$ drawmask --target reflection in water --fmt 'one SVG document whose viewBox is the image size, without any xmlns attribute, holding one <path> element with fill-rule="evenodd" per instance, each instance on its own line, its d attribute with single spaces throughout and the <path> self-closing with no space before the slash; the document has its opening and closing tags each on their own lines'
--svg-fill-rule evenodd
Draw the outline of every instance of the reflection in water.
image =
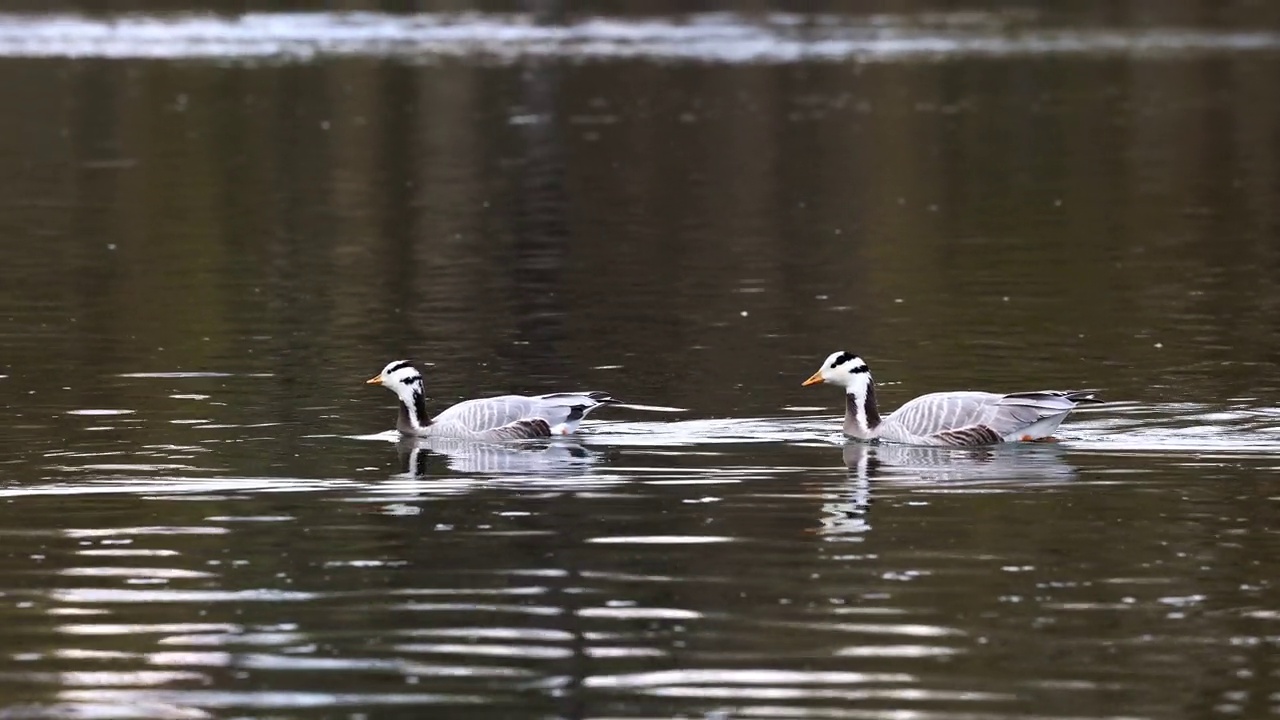
<svg viewBox="0 0 1280 720">
<path fill-rule="evenodd" d="M 930 447 L 871 443 L 847 443 L 843 449 L 843 458 L 846 466 L 860 477 L 872 478 L 889 475 L 929 482 L 978 482 L 996 480 L 1021 481 L 1059 481 L 1069 479 L 1075 475 L 1075 469 L 1064 461 L 1062 448 L 1054 444 L 1010 444 L 1006 446 L 963 448 Z"/>
<path fill-rule="evenodd" d="M 870 490 L 870 480 L 864 468 L 849 475 L 849 487 L 832 492 L 824 492 L 822 509 L 824 516 L 820 521 L 822 526 L 820 533 L 830 540 L 842 540 L 853 539 L 858 534 L 870 530 L 870 524 L 867 518 L 872 500 Z"/>
<path fill-rule="evenodd" d="M 558 476 L 575 475 L 587 472 L 597 461 L 601 454 L 590 451 L 573 441 L 556 439 L 549 442 L 529 443 L 488 443 L 448 438 L 403 438 L 397 444 L 401 473 L 411 477 L 416 477 L 442 474 L 442 469 L 446 472 L 502 475 L 513 474 L 544 476 Z"/>
<path fill-rule="evenodd" d="M 1063 459 L 1063 450 L 1056 445 L 962 448 L 929 447 L 851 442 L 842 447 L 843 464 L 849 469 L 849 485 L 837 492 L 824 493 L 822 532 L 829 539 L 847 539 L 870 529 L 868 515 L 872 503 L 871 480 L 893 478 L 934 483 L 963 483 L 999 481 L 1024 482 L 1063 481 L 1075 476 L 1076 470 Z"/>
<path fill-rule="evenodd" d="M 1274 711 L 1279 542 L 1274 481 L 1280 436 L 1277 215 L 1280 52 L 1232 49 L 1241 38 L 1219 24 L 1169 34 L 1204 11 L 1241 29 L 1250 5 L 1280 22 L 1280 3 L 1121 0 L 1122 12 L 1055 9 L 1066 27 L 1010 33 L 947 13 L 937 25 L 900 16 L 779 27 L 766 13 L 584 22 L 577 2 L 562 29 L 482 14 L 450 27 L 412 15 L 238 16 L 226 0 L 218 16 L 95 16 L 70 24 L 43 16 L 9 24 L 0 52 L 77 58 L 0 62 L 11 101 L 0 118 L 0 205 L 1 402 L 11 419 L 0 442 L 1 717 L 903 717 L 1064 718 L 1262 716 Z M 834 343 L 885 357 L 885 405 L 938 388 L 1100 384 L 1116 402 L 1071 420 L 1061 446 L 975 450 L 843 445 L 834 406 L 812 407 L 795 374 Z M 568 443 L 495 446 L 427 438 L 392 450 L 395 436 L 350 437 L 388 423 L 362 384 L 370 365 L 405 353 L 440 360 L 436 384 L 478 395 L 592 384 L 602 368 L 618 397 L 693 410 L 662 418 L 619 407 Z M 217 63 L 94 59 L 142 54 L 218 59 Z"/>
<path fill-rule="evenodd" d="M 557 351 L 566 338 L 563 295 L 556 291 L 563 286 L 570 231 L 567 215 L 569 200 L 566 184 L 567 162 L 557 110 L 560 81 L 558 67 L 555 63 L 534 61 L 521 72 L 522 121 L 518 127 L 522 154 L 512 198 L 509 202 L 513 246 L 510 261 L 509 301 L 514 315 L 515 346 L 510 351 L 525 374 L 562 377 L 564 373 Z M 496 354 L 501 357 L 508 352 L 508 348 L 496 348 Z M 540 3 L 548 13 L 553 3 Z"/>
</svg>

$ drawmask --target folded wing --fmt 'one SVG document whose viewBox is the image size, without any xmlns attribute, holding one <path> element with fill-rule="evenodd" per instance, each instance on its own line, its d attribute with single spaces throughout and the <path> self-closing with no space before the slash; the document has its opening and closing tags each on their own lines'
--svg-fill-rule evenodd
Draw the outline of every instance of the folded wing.
<svg viewBox="0 0 1280 720">
<path fill-rule="evenodd" d="M 1100 402 L 1090 390 L 1080 391 L 1038 391 L 1013 393 L 1005 395 L 981 392 L 956 392 L 927 394 L 909 402 L 892 415 L 889 422 L 893 423 L 894 439 L 910 442 L 933 443 L 947 445 L 985 445 L 1009 440 L 1038 439 L 1050 435 L 1077 404 L 1084 402 Z"/>
<path fill-rule="evenodd" d="M 592 391 L 573 393 L 555 393 L 537 396 L 509 395 L 465 401 L 443 411 L 432 420 L 432 433 L 444 436 L 480 436 L 492 439 L 512 439 L 546 437 L 573 432 L 584 417 L 597 407 L 618 402 L 603 392 Z"/>
</svg>

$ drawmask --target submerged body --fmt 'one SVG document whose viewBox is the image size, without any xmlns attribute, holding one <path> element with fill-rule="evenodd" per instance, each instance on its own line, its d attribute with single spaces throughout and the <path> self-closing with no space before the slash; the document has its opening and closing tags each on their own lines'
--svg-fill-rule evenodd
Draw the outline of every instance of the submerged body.
<svg viewBox="0 0 1280 720">
<path fill-rule="evenodd" d="M 843 428 L 845 435 L 862 440 L 877 440 L 927 446 L 974 446 L 1049 438 L 1078 403 L 1099 402 L 1090 391 L 1038 391 L 1003 394 L 967 391 L 930 393 L 909 401 L 888 417 L 880 417 L 871 375 L 865 361 L 851 353 L 837 352 L 828 357 L 820 370 L 802 384 L 809 385 L 826 382 L 843 386 L 846 391 L 846 412 Z"/>
<path fill-rule="evenodd" d="M 546 394 L 535 396 L 507 395 L 466 401 L 453 405 L 433 417 L 428 417 L 422 377 L 418 370 L 406 361 L 397 361 L 387 365 L 380 374 L 366 383 L 383 385 L 396 394 L 400 405 L 396 428 L 404 435 L 416 437 L 434 437 L 494 441 L 542 438 L 573 433 L 588 413 L 601 406 L 619 403 L 606 393 L 596 391 Z"/>
</svg>

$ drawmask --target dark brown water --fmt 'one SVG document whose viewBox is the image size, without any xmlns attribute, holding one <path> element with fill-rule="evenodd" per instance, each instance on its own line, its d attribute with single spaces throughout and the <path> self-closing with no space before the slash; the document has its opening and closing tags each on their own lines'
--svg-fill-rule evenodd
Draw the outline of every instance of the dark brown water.
<svg viewBox="0 0 1280 720">
<path fill-rule="evenodd" d="M 0 409 L 0 717 L 152 718 L 325 717 L 718 718 L 1252 718 L 1280 714 L 1280 370 L 1280 22 L 1273 7 L 1243 1 L 1033 12 L 874 15 L 620 16 L 546 28 L 518 16 L 0 16 Z M 929 390 L 1097 387 L 1113 403 L 1072 416 L 1058 445 L 975 450 L 843 446 L 838 392 L 798 385 L 835 349 L 857 350 L 872 364 L 887 409 Z M 395 443 L 393 396 L 362 381 L 399 357 L 424 360 L 435 405 L 488 394 L 591 388 L 685 413 L 604 410 L 577 437 L 525 448 Z"/>
</svg>

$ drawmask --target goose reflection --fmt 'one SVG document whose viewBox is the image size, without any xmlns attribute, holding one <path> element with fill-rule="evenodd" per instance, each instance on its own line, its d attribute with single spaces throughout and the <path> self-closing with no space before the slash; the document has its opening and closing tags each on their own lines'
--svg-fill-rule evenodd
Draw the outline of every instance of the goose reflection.
<svg viewBox="0 0 1280 720">
<path fill-rule="evenodd" d="M 932 447 L 854 442 L 843 445 L 843 462 L 853 473 L 870 478 L 885 475 L 930 482 L 985 481 L 995 480 L 1060 481 L 1074 477 L 1075 469 L 1064 460 L 1064 452 L 1059 446 L 1050 444 L 976 447 L 970 448 Z"/>
<path fill-rule="evenodd" d="M 403 438 L 397 444 L 401 473 L 411 477 L 439 474 L 446 472 L 491 475 L 516 474 L 542 476 L 561 476 L 582 474 L 596 464 L 600 455 L 575 442 L 559 439 L 541 443 L 501 444 L 449 438 Z"/>
<path fill-rule="evenodd" d="M 825 493 L 820 532 L 829 539 L 853 539 L 870 529 L 869 513 L 872 502 L 871 483 L 873 479 L 895 479 L 910 482 L 932 483 L 1005 482 L 1059 482 L 1073 478 L 1077 470 L 1065 461 L 1062 449 L 1054 445 L 966 448 L 930 447 L 853 442 L 843 445 L 842 456 L 849 473 L 849 483 L 837 492 Z"/>
</svg>

